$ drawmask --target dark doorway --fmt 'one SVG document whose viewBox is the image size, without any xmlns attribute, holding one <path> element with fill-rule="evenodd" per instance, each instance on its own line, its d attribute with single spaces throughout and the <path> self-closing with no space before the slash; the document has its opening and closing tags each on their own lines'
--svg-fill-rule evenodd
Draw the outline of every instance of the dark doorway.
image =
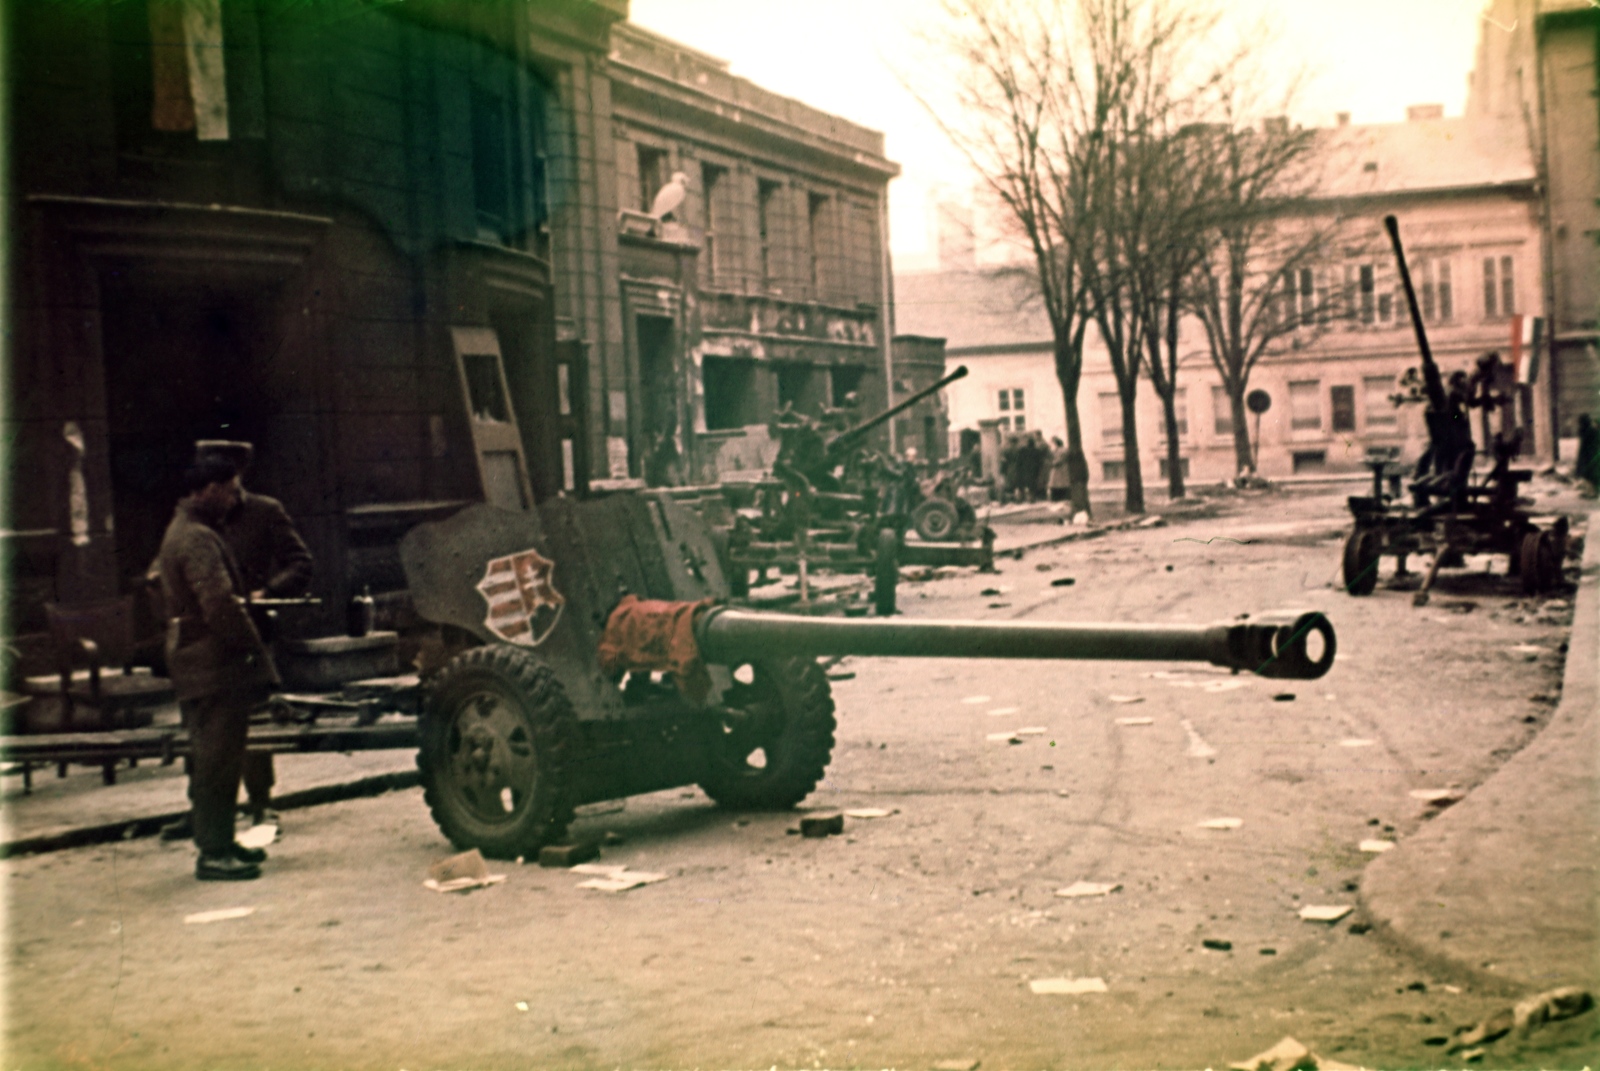
<svg viewBox="0 0 1600 1071">
<path fill-rule="evenodd" d="M 198 438 L 223 438 L 260 443 L 267 429 L 263 371 L 270 362 L 273 336 L 266 313 L 271 296 L 222 290 L 196 282 L 169 283 L 133 282 L 119 271 L 108 271 L 102 278 L 102 328 L 117 566 L 125 588 L 131 579 L 142 576 L 155 555 L 181 489 L 181 475 Z"/>
<path fill-rule="evenodd" d="M 639 315 L 634 323 L 642 393 L 643 475 L 648 486 L 671 486 L 682 482 L 680 458 L 677 444 L 678 422 L 678 396 L 675 370 L 674 321 L 668 317 Z"/>
</svg>

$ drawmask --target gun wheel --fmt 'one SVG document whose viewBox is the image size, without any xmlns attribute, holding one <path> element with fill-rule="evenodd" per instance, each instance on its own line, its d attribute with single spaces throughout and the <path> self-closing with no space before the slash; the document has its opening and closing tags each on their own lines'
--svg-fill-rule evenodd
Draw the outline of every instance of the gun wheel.
<svg viewBox="0 0 1600 1071">
<path fill-rule="evenodd" d="M 477 848 L 494 859 L 530 855 L 561 836 L 574 815 L 565 766 L 576 739 L 576 716 L 552 670 L 526 651 L 499 645 L 469 649 L 456 657 L 432 679 L 423 698 L 418 761 L 426 801 L 439 828 L 458 848 Z"/>
<path fill-rule="evenodd" d="M 707 795 L 723 806 L 740 809 L 775 810 L 790 808 L 808 796 L 822 777 L 831 757 L 835 731 L 834 706 L 826 677 L 814 660 L 796 658 L 735 666 L 733 683 L 723 695 L 724 715 L 710 746 L 709 768 L 700 784 Z"/>
<path fill-rule="evenodd" d="M 928 499 L 918 505 L 911 514 L 911 522 L 919 537 L 927 542 L 938 542 L 951 539 L 959 524 L 958 512 L 955 506 L 943 499 Z"/>
<path fill-rule="evenodd" d="M 873 568 L 874 585 L 873 596 L 874 609 L 877 616 L 893 616 L 896 611 L 896 591 L 899 578 L 899 535 L 894 529 L 885 527 L 879 530 L 876 541 Z"/>
<path fill-rule="evenodd" d="M 1347 539 L 1343 553 L 1343 576 L 1348 594 L 1355 596 L 1370 595 L 1376 587 L 1381 559 L 1381 538 L 1378 532 L 1371 529 L 1356 528 Z"/>
<path fill-rule="evenodd" d="M 1556 535 L 1549 531 L 1532 531 L 1525 534 L 1520 547 L 1520 575 L 1524 594 L 1538 594 L 1554 588 L 1559 583 L 1561 564 L 1558 556 Z"/>
</svg>

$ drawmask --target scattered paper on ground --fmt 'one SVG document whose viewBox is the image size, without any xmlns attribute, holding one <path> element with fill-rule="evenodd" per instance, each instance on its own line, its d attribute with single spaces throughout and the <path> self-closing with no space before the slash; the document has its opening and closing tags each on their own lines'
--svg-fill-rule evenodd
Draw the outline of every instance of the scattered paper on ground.
<svg viewBox="0 0 1600 1071">
<path fill-rule="evenodd" d="M 254 913 L 256 907 L 236 907 L 195 913 L 185 916 L 184 920 L 185 924 L 202 924 L 245 917 Z"/>
<path fill-rule="evenodd" d="M 1353 907 L 1348 905 L 1306 905 L 1300 909 L 1299 916 L 1302 920 L 1320 922 L 1337 922 L 1353 911 Z"/>
<path fill-rule="evenodd" d="M 506 875 L 493 875 L 488 872 L 487 865 L 478 849 L 473 849 L 442 860 L 430 866 L 424 886 L 436 892 L 459 892 L 503 882 Z"/>
<path fill-rule="evenodd" d="M 1013 714 L 1018 712 L 1019 708 L 1013 706 L 1011 707 L 1001 707 L 992 709 L 986 712 L 990 716 L 1003 716 Z"/>
<path fill-rule="evenodd" d="M 1538 645 L 1528 644 L 1518 644 L 1508 648 L 1509 651 L 1520 654 L 1540 654 L 1544 653 L 1546 649 Z"/>
<path fill-rule="evenodd" d="M 1338 746 L 1349 748 L 1353 748 L 1373 746 L 1376 742 L 1370 739 L 1356 738 L 1348 738 L 1340 741 Z"/>
<path fill-rule="evenodd" d="M 524 1001 L 517 1001 L 515 1007 L 518 1011 L 525 1012 L 529 1011 L 529 1004 Z"/>
<path fill-rule="evenodd" d="M 1230 830 L 1240 828 L 1242 824 L 1242 819 L 1234 817 L 1222 817 L 1205 820 L 1197 824 L 1201 828 L 1219 830 Z"/>
<path fill-rule="evenodd" d="M 1409 792 L 1410 797 L 1429 803 L 1438 804 L 1458 801 L 1464 794 L 1461 790 L 1450 788 L 1437 788 L 1433 789 L 1416 789 Z"/>
<path fill-rule="evenodd" d="M 887 817 L 898 812 L 898 809 L 892 810 L 877 808 L 859 808 L 844 811 L 845 816 L 860 819 L 873 819 Z"/>
<path fill-rule="evenodd" d="M 1274 1046 L 1243 1061 L 1236 1062 L 1228 1065 L 1234 1071 L 1357 1071 L 1352 1066 L 1320 1056 L 1312 1052 L 1292 1037 L 1286 1036 Z"/>
<path fill-rule="evenodd" d="M 1146 675 L 1152 679 L 1169 680 L 1185 680 L 1187 676 L 1186 672 L 1170 671 L 1155 671 Z"/>
<path fill-rule="evenodd" d="M 1097 977 L 1071 979 L 1065 978 L 1050 978 L 1030 980 L 1030 988 L 1034 994 L 1063 994 L 1068 995 L 1107 992 L 1107 987 L 1101 978 Z"/>
<path fill-rule="evenodd" d="M 1122 887 L 1120 883 L 1099 883 L 1080 880 L 1067 887 L 1055 891 L 1055 896 L 1065 898 L 1074 898 L 1100 896 L 1108 895 L 1113 892 L 1119 891 Z"/>
<path fill-rule="evenodd" d="M 1125 717 L 1115 719 L 1116 724 L 1123 726 L 1148 726 L 1154 724 L 1154 719 L 1150 717 Z"/>
<path fill-rule="evenodd" d="M 966 704 L 976 704 L 991 702 L 991 697 L 984 695 L 975 695 L 964 698 L 962 702 Z"/>
<path fill-rule="evenodd" d="M 624 891 L 644 885 L 666 880 L 668 875 L 664 873 L 630 871 L 620 867 L 612 876 L 596 877 L 580 883 L 577 887 L 612 892 Z"/>
<path fill-rule="evenodd" d="M 1110 702 L 1121 704 L 1130 704 L 1139 703 L 1144 701 L 1144 697 L 1137 695 L 1110 695 L 1107 697 Z"/>
<path fill-rule="evenodd" d="M 1390 850 L 1396 846 L 1395 842 L 1378 839 L 1361 840 L 1358 846 L 1360 851 L 1368 853 L 1381 853 Z"/>
<path fill-rule="evenodd" d="M 1019 736 L 1046 735 L 1048 731 L 1047 727 L 1024 727 L 1015 731 L 1015 734 Z"/>
<path fill-rule="evenodd" d="M 1188 756 L 1198 758 L 1210 758 L 1216 756 L 1219 752 L 1202 738 L 1189 720 L 1184 719 L 1179 722 L 1189 738 Z"/>
<path fill-rule="evenodd" d="M 276 824 L 264 823 L 259 825 L 252 826 L 246 830 L 236 835 L 235 840 L 240 846 L 250 848 L 265 848 L 275 842 L 279 828 Z"/>
<path fill-rule="evenodd" d="M 986 740 L 990 742 L 1020 742 L 1020 738 L 1013 733 L 1009 732 L 998 732 L 986 734 Z"/>
<path fill-rule="evenodd" d="M 1205 692 L 1222 692 L 1244 687 L 1250 682 L 1243 680 L 1225 679 L 1227 680 L 1213 680 L 1203 682 L 1200 686 Z"/>
</svg>

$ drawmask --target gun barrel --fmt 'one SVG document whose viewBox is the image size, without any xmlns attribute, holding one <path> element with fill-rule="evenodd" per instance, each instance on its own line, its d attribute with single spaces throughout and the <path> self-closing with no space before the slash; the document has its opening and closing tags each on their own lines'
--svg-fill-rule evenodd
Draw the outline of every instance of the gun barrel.
<svg viewBox="0 0 1600 1071">
<path fill-rule="evenodd" d="M 1397 216 L 1392 214 L 1385 216 L 1384 222 L 1396 259 L 1422 361 L 1425 388 L 1429 402 L 1436 410 L 1442 412 L 1446 406 L 1446 398 L 1440 373 L 1431 353 L 1418 301 L 1408 267 L 1399 232 Z"/>
<path fill-rule="evenodd" d="M 962 365 L 937 382 L 907 398 L 874 417 L 841 433 L 829 444 L 830 448 L 850 443 L 891 419 L 895 416 L 952 383 L 966 376 L 968 372 L 966 366 Z"/>
<path fill-rule="evenodd" d="M 734 664 L 752 659 L 836 655 L 1089 660 L 1200 661 L 1277 678 L 1316 679 L 1332 668 L 1336 646 L 1333 627 L 1323 614 L 1313 611 L 1263 615 L 1252 621 L 1183 626 L 1173 625 L 981 622 L 942 620 L 892 621 L 826 619 L 713 607 L 696 622 L 696 636 L 702 657 L 715 664 Z"/>
</svg>

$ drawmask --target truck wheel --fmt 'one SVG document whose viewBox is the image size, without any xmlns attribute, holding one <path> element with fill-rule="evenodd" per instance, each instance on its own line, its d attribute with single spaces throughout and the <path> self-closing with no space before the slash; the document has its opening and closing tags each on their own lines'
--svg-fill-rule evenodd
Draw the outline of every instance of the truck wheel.
<svg viewBox="0 0 1600 1071">
<path fill-rule="evenodd" d="M 1371 529 L 1356 528 L 1347 539 L 1343 554 L 1343 576 L 1348 594 L 1355 596 L 1364 596 L 1372 593 L 1376 587 L 1381 556 L 1381 538 L 1378 532 Z"/>
<path fill-rule="evenodd" d="M 878 616 L 892 616 L 896 611 L 896 590 L 899 578 L 899 535 L 893 528 L 882 528 L 878 533 L 873 564 L 874 586 L 874 609 Z"/>
<path fill-rule="evenodd" d="M 951 539 L 959 523 L 958 512 L 952 504 L 942 499 L 928 499 L 918 505 L 912 513 L 911 520 L 914 528 L 920 538 L 929 542 L 938 542 Z"/>
<path fill-rule="evenodd" d="M 1521 554 L 1520 571 L 1523 593 L 1528 594 L 1537 594 L 1552 589 L 1559 579 L 1560 564 L 1556 556 L 1556 540 L 1551 532 L 1530 531 L 1523 538 L 1520 549 Z"/>
<path fill-rule="evenodd" d="M 828 681 L 819 666 L 811 659 L 795 658 L 746 664 L 734 669 L 734 682 L 723 695 L 724 717 L 709 748 L 708 768 L 699 785 L 719 805 L 740 809 L 773 810 L 790 808 L 808 796 L 822 776 L 830 760 L 836 724 Z"/>
<path fill-rule="evenodd" d="M 573 816 L 566 765 L 576 740 L 577 724 L 573 709 L 550 668 L 526 651 L 507 645 L 472 648 L 455 657 L 431 680 L 423 697 L 418 761 L 426 801 L 438 826 L 458 848 L 477 848 L 493 859 L 532 855 L 562 835 Z"/>
</svg>

